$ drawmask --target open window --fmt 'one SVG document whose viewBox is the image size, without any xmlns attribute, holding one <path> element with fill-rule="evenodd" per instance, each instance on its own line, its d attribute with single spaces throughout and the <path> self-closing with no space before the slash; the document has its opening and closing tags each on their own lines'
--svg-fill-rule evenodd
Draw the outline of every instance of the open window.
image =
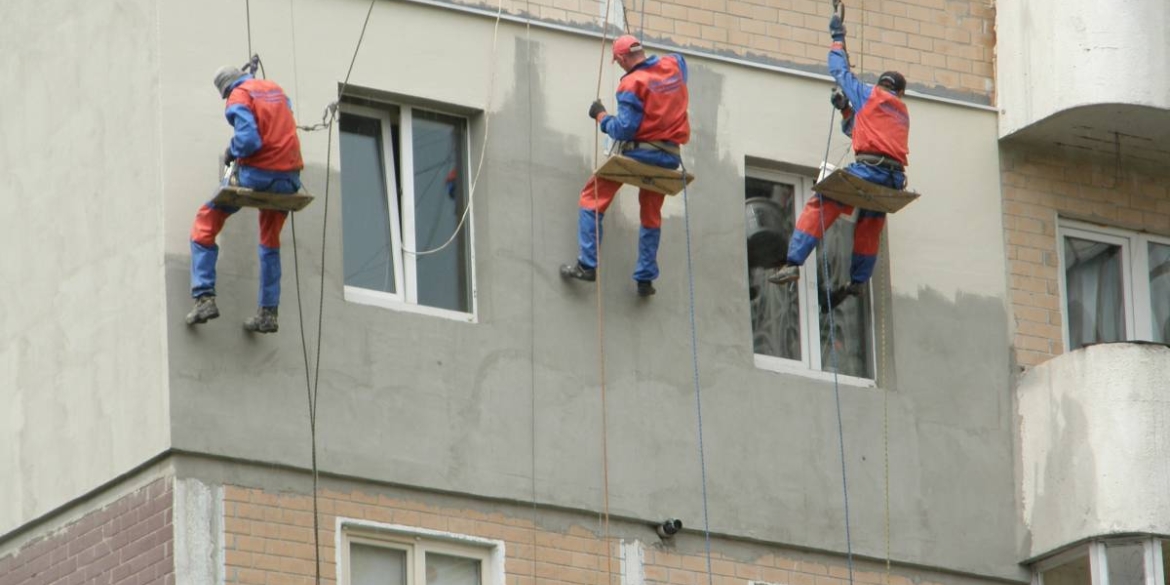
<svg viewBox="0 0 1170 585">
<path fill-rule="evenodd" d="M 1072 221 L 1061 220 L 1059 234 L 1059 246 L 1066 347 L 1071 350 L 1095 343 L 1130 340 L 1140 340 L 1170 343 L 1170 238 L 1166 238 Z"/>
<path fill-rule="evenodd" d="M 468 119 L 408 105 L 365 102 L 341 104 L 340 131 L 343 251 L 345 297 L 348 301 L 474 321 L 475 307 L 472 220 L 468 207 L 469 191 L 468 164 L 469 156 Z"/>
<path fill-rule="evenodd" d="M 745 182 L 745 203 L 749 243 L 762 229 L 771 232 L 771 236 L 762 240 L 776 253 L 770 254 L 748 244 L 749 293 L 755 364 L 765 369 L 830 377 L 835 369 L 846 382 L 872 386 L 875 375 L 872 281 L 862 296 L 848 300 L 837 307 L 832 313 L 833 331 L 831 336 L 829 315 L 822 312 L 818 291 L 824 279 L 823 254 L 828 254 L 830 278 L 833 287 L 848 284 L 852 253 L 853 219 L 842 217 L 829 229 L 824 239 L 805 263 L 798 282 L 780 285 L 769 283 L 766 275 L 777 262 L 782 262 L 798 216 L 804 205 L 812 195 L 813 177 L 749 168 Z M 835 339 L 837 352 L 831 351 Z"/>
</svg>

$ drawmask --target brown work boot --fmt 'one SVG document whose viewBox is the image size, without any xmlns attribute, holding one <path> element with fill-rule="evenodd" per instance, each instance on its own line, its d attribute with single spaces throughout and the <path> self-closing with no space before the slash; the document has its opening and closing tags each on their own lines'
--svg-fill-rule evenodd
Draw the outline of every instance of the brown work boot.
<svg viewBox="0 0 1170 585">
<path fill-rule="evenodd" d="M 277 307 L 260 307 L 257 314 L 253 317 L 248 318 L 243 325 L 247 331 L 255 333 L 274 333 L 278 331 L 278 312 Z"/>
<path fill-rule="evenodd" d="M 217 307 L 214 295 L 205 295 L 196 299 L 195 306 L 186 316 L 186 324 L 190 326 L 204 323 L 219 316 L 219 311 Z"/>
</svg>

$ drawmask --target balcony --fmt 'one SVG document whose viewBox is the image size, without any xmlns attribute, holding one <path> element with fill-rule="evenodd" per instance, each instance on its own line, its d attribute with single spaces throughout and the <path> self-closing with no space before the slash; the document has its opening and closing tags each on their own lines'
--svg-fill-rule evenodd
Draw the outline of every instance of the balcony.
<svg viewBox="0 0 1170 585">
<path fill-rule="evenodd" d="M 1170 69 L 1170 3 L 1160 0 L 999 0 L 997 7 L 997 53 L 1000 118 L 999 137 L 1048 144 L 1055 143 L 1118 155 L 1118 151 L 1163 161 L 1170 152 L 1170 78 L 1164 73 Z"/>
<path fill-rule="evenodd" d="M 1019 381 L 1017 406 L 1021 463 L 1020 484 L 1028 558 L 1039 558 L 1073 543 L 1111 534 L 1170 534 L 1170 404 L 1170 346 L 1145 343 L 1111 343 L 1085 347 L 1057 357 L 1028 371 Z"/>
</svg>

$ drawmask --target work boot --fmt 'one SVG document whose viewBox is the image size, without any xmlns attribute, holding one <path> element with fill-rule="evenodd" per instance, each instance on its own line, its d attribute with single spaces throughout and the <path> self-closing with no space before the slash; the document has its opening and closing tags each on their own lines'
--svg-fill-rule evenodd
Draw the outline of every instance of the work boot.
<svg viewBox="0 0 1170 585">
<path fill-rule="evenodd" d="M 247 331 L 255 333 L 273 333 L 278 331 L 278 311 L 276 307 L 260 307 L 256 316 L 248 318 L 243 325 Z"/>
<path fill-rule="evenodd" d="M 768 281 L 775 284 L 785 284 L 796 281 L 800 278 L 800 265 L 795 265 L 787 264 L 779 268 L 772 270 L 767 277 Z"/>
<path fill-rule="evenodd" d="M 840 305 L 847 299 L 854 296 L 860 296 L 864 291 L 864 283 L 852 282 L 850 284 L 838 287 L 832 290 L 831 296 L 826 288 L 822 288 L 819 292 L 819 301 L 821 312 L 826 314 Z"/>
<path fill-rule="evenodd" d="M 596 281 L 596 269 L 587 268 L 578 263 L 562 265 L 560 269 L 560 273 L 563 278 L 571 278 L 591 282 Z"/>
<path fill-rule="evenodd" d="M 647 280 L 639 280 L 637 283 L 637 293 L 639 297 L 647 297 L 656 294 L 656 290 L 653 286 L 652 282 Z"/>
<path fill-rule="evenodd" d="M 217 307 L 214 295 L 204 295 L 196 299 L 195 306 L 186 316 L 186 324 L 190 326 L 204 323 L 219 316 L 219 311 Z"/>
</svg>

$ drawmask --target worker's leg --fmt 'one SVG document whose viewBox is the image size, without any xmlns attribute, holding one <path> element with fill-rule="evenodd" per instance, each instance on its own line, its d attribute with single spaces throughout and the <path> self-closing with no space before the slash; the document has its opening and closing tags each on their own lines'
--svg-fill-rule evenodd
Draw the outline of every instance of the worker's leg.
<svg viewBox="0 0 1170 585">
<path fill-rule="evenodd" d="M 854 231 L 853 255 L 850 274 L 852 283 L 863 283 L 868 281 L 872 276 L 880 246 L 881 233 L 886 222 L 886 213 L 862 209 L 860 213 Z M 905 177 L 904 173 L 877 166 L 860 163 L 852 163 L 846 170 L 850 173 L 869 182 L 900 190 L 905 187 Z"/>
<path fill-rule="evenodd" d="M 643 189 L 639 191 L 640 219 L 638 258 L 633 278 L 637 281 L 643 282 L 656 280 L 659 275 L 659 269 L 657 261 L 657 253 L 660 241 L 661 225 L 661 211 L 666 195 Z"/>
<path fill-rule="evenodd" d="M 287 216 L 287 212 L 274 210 L 262 209 L 259 214 L 260 236 L 259 252 L 260 274 L 260 284 L 258 302 L 259 307 L 278 307 L 280 298 L 281 286 L 280 234 Z"/>
<path fill-rule="evenodd" d="M 240 208 L 225 206 L 216 206 L 208 202 L 199 208 L 190 233 L 191 263 L 190 269 L 191 279 L 191 293 L 193 298 L 215 295 L 216 277 L 216 266 L 218 254 L 217 236 L 221 231 L 228 216 L 236 212 Z"/>
<path fill-rule="evenodd" d="M 579 200 L 579 219 L 578 226 L 579 254 L 578 261 L 581 266 L 588 269 L 595 269 L 597 265 L 597 251 L 600 244 L 602 232 L 602 220 L 607 209 L 621 186 L 619 182 L 591 177 L 581 192 Z"/>
<path fill-rule="evenodd" d="M 260 307 L 274 308 L 279 305 L 281 286 L 280 234 L 288 214 L 284 211 L 262 209 L 259 213 L 260 243 L 258 249 L 260 269 L 260 279 L 258 301 Z M 266 171 L 249 167 L 240 167 L 239 180 L 241 185 L 252 189 L 274 193 L 291 194 L 300 190 L 299 173 Z"/>
<path fill-rule="evenodd" d="M 823 237 L 824 230 L 828 229 L 840 215 L 852 213 L 852 207 L 828 198 L 824 198 L 819 194 L 815 194 L 806 205 L 797 221 L 789 246 L 787 256 L 788 265 L 798 266 L 802 265 Z"/>
<path fill-rule="evenodd" d="M 868 281 L 872 276 L 880 246 L 881 233 L 886 222 L 886 214 L 883 212 L 861 209 L 854 231 L 853 252 L 850 275 L 852 283 L 863 283 Z"/>
</svg>

